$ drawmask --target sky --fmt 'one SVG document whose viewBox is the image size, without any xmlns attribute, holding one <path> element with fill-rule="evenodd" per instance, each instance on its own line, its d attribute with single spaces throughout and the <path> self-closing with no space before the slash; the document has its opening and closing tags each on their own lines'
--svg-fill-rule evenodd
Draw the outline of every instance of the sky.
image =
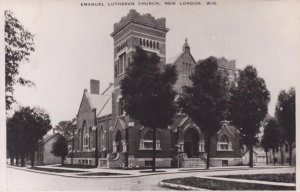
<svg viewBox="0 0 300 192">
<path fill-rule="evenodd" d="M 135 9 L 142 14 L 149 13 L 156 18 L 165 17 L 167 26 L 170 30 L 167 34 L 166 46 L 167 58 L 171 57 L 181 52 L 185 38 L 187 38 L 193 57 L 197 60 L 206 58 L 210 56 L 224 57 L 230 60 L 236 60 L 236 67 L 242 69 L 247 65 L 252 65 L 257 68 L 259 76 L 265 79 L 267 87 L 271 94 L 271 100 L 269 106 L 269 114 L 273 115 L 279 92 L 296 86 L 299 81 L 300 47 L 300 1 L 294 0 L 256 0 L 250 1 L 242 0 L 238 1 L 228 0 L 215 1 L 217 5 L 205 5 L 206 1 L 202 0 L 188 2 L 201 2 L 203 5 L 192 5 L 181 6 L 177 0 L 177 6 L 165 6 L 161 0 L 160 6 L 107 6 L 107 2 L 103 0 L 94 2 L 101 2 L 106 6 L 93 6 L 85 7 L 80 4 L 87 1 L 30 0 L 24 1 L 4 1 L 4 8 L 12 10 L 15 15 L 28 30 L 35 35 L 35 52 L 31 54 L 29 62 L 24 62 L 20 70 L 20 75 L 33 81 L 37 85 L 32 88 L 16 86 L 15 91 L 15 97 L 19 105 L 26 106 L 39 106 L 45 109 L 50 115 L 53 127 L 61 120 L 70 120 L 75 117 L 78 111 L 84 89 L 89 87 L 89 79 L 100 79 L 100 90 L 104 90 L 113 79 L 113 39 L 109 36 L 113 31 L 113 24 L 119 21 L 121 17 L 126 15 L 130 9 Z M 137 0 L 127 0 L 126 2 L 140 2 Z"/>
</svg>

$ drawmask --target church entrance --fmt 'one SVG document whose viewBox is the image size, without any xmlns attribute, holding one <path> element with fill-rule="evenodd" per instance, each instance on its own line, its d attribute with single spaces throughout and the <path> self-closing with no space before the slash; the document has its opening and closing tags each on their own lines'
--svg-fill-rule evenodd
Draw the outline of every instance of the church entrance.
<svg viewBox="0 0 300 192">
<path fill-rule="evenodd" d="M 119 129 L 116 135 L 116 150 L 118 153 L 123 151 L 122 140 L 122 134 L 120 130 Z"/>
<path fill-rule="evenodd" d="M 194 129 L 189 129 L 185 132 L 184 139 L 184 151 L 187 155 L 189 159 L 190 158 L 197 157 L 197 155 L 199 147 L 199 139 L 197 131 Z"/>
</svg>

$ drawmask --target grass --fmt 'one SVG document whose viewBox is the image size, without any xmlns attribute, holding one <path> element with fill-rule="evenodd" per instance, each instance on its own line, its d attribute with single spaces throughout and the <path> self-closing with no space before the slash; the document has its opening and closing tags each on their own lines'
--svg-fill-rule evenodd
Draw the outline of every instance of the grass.
<svg viewBox="0 0 300 192">
<path fill-rule="evenodd" d="M 216 176 L 219 177 L 232 178 L 236 179 L 240 179 L 257 180 L 263 181 L 278 182 L 291 183 L 295 183 L 296 181 L 296 177 L 295 173 L 289 173 L 287 174 L 264 174 L 246 175 L 232 175 Z"/>
<path fill-rule="evenodd" d="M 192 177 L 186 177 L 184 178 L 180 178 L 165 180 L 163 180 L 163 182 L 177 184 L 195 187 L 198 188 L 208 189 L 213 190 L 295 190 L 295 187 L 278 186 L 261 184 L 246 183 L 230 181 L 224 181 L 211 179 Z"/>
<path fill-rule="evenodd" d="M 95 168 L 98 166 L 92 165 L 88 165 L 74 164 L 73 165 L 69 164 L 65 164 L 63 165 L 59 165 L 56 167 L 60 167 L 75 168 L 79 168 L 88 169 Z"/>
<path fill-rule="evenodd" d="M 31 167 L 30 169 L 41 171 L 53 172 L 58 173 L 74 173 L 83 172 L 87 172 L 85 171 L 70 170 L 62 169 L 47 168 L 37 167 Z"/>
<path fill-rule="evenodd" d="M 152 170 L 142 170 L 144 171 L 140 171 L 140 173 L 152 173 L 161 172 L 165 172 L 167 171 L 161 170 L 157 170 L 153 172 Z"/>
<path fill-rule="evenodd" d="M 120 175 L 131 175 L 129 174 L 116 173 L 102 172 L 96 172 L 92 173 L 84 173 L 79 175 L 84 176 L 105 176 Z"/>
</svg>

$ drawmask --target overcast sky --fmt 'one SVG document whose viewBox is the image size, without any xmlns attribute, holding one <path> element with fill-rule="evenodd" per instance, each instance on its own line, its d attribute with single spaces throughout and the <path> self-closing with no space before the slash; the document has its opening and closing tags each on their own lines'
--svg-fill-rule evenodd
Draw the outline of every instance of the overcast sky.
<svg viewBox="0 0 300 192">
<path fill-rule="evenodd" d="M 78 111 L 84 88 L 89 88 L 89 79 L 100 79 L 101 90 L 104 90 L 113 79 L 113 40 L 110 36 L 113 30 L 113 24 L 119 21 L 121 17 L 126 15 L 130 9 L 135 9 L 141 13 L 150 13 L 155 17 L 165 17 L 167 26 L 170 30 L 167 34 L 167 40 L 166 44 L 167 58 L 181 52 L 184 39 L 188 38 L 192 54 L 196 60 L 203 59 L 209 56 L 223 57 L 236 60 L 236 67 L 241 69 L 250 64 L 256 67 L 260 76 L 264 78 L 271 93 L 271 101 L 269 107 L 269 114 L 273 115 L 276 102 L 279 91 L 294 86 L 299 82 L 300 46 L 300 1 L 279 0 L 233 1 L 228 0 L 218 1 L 216 6 L 178 6 L 168 7 L 163 5 L 157 6 L 81 7 L 80 3 L 85 1 L 39 1 L 5 1 L 5 8 L 12 10 L 26 28 L 35 35 L 36 51 L 31 55 L 29 63 L 25 63 L 21 69 L 21 75 L 35 82 L 36 87 L 32 88 L 16 86 L 15 97 L 20 105 L 41 106 L 49 112 L 53 126 L 62 120 L 70 120 L 75 117 Z M 101 0 L 96 2 L 107 3 Z"/>
</svg>

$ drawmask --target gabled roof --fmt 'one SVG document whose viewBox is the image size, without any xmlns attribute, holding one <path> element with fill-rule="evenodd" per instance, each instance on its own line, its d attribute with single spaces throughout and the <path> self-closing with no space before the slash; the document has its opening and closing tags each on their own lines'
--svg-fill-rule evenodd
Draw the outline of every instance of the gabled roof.
<svg viewBox="0 0 300 192">
<path fill-rule="evenodd" d="M 230 122 L 226 121 L 224 121 L 222 126 L 221 129 L 216 133 L 219 134 L 223 128 L 227 129 L 230 134 L 232 135 L 236 134 L 237 130 L 238 131 L 237 127 L 233 126 L 235 125 L 230 124 Z"/>
<path fill-rule="evenodd" d="M 41 143 L 44 144 L 57 136 L 61 136 L 61 134 L 59 133 L 54 133 L 56 134 L 49 135 L 45 135 L 43 138 Z"/>
<path fill-rule="evenodd" d="M 113 86 L 114 84 L 110 82 L 108 87 L 100 94 L 103 95 L 111 95 L 114 87 Z"/>
<path fill-rule="evenodd" d="M 177 128 L 182 126 L 184 123 L 188 118 L 189 117 L 185 114 L 176 114 L 175 119 L 174 117 L 174 122 L 170 125 L 170 129 L 174 132 L 177 132 Z"/>
<path fill-rule="evenodd" d="M 179 60 L 186 52 L 182 52 L 182 53 L 176 55 L 172 57 L 167 59 L 166 62 L 166 64 L 172 64 L 172 65 L 176 63 L 178 59 Z M 194 62 L 197 63 L 194 58 L 190 52 L 187 53 L 191 56 L 191 57 Z"/>
<path fill-rule="evenodd" d="M 96 109 L 97 117 L 99 117 L 111 114 L 112 112 L 112 97 L 113 85 L 111 82 L 108 87 L 100 94 L 93 94 L 89 93 L 86 91 L 84 92 L 84 96 L 87 98 L 89 105 L 91 109 Z"/>
<path fill-rule="evenodd" d="M 167 59 L 166 62 L 166 64 L 173 64 L 180 58 L 183 53 L 180 53 L 172 57 Z"/>
<path fill-rule="evenodd" d="M 112 96 L 109 96 L 109 97 L 106 101 L 104 105 L 102 107 L 97 114 L 97 118 L 98 117 L 109 115 L 112 113 Z"/>
<path fill-rule="evenodd" d="M 110 130 L 113 131 L 114 131 L 118 124 L 119 123 L 120 123 L 122 128 L 125 129 L 127 127 L 126 124 L 125 120 L 123 118 L 125 117 L 119 116 L 116 121 L 114 125 L 112 126 Z"/>
</svg>

